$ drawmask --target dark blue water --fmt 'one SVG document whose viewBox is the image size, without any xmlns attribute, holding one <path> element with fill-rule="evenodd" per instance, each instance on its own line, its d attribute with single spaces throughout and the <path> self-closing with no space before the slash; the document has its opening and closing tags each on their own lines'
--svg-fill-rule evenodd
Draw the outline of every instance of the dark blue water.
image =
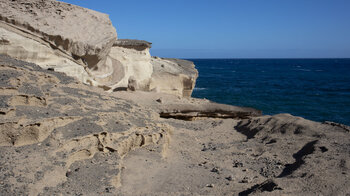
<svg viewBox="0 0 350 196">
<path fill-rule="evenodd" d="M 234 105 L 252 107 L 263 111 L 264 114 L 290 113 L 294 115 L 321 122 L 327 120 L 350 125 L 350 59 L 189 59 L 194 62 L 199 72 L 199 77 L 192 97 L 205 98 L 216 102 Z"/>
</svg>

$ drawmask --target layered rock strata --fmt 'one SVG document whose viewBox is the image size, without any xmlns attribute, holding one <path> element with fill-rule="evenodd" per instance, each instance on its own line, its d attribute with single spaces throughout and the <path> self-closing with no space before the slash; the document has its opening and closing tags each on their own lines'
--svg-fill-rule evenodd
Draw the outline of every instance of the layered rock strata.
<svg viewBox="0 0 350 196">
<path fill-rule="evenodd" d="M 45 70 L 34 64 L 19 61 L 0 55 L 0 176 L 0 195 L 36 195 L 41 194 L 50 195 L 65 194 L 69 195 L 90 194 L 94 195 L 108 191 L 112 194 L 120 184 L 120 173 L 123 166 L 122 159 L 131 150 L 149 145 L 157 146 L 161 151 L 163 145 L 167 145 L 171 127 L 159 121 L 158 114 L 150 110 L 113 96 L 97 88 L 91 88 L 78 82 L 73 78 L 57 72 Z"/>
</svg>

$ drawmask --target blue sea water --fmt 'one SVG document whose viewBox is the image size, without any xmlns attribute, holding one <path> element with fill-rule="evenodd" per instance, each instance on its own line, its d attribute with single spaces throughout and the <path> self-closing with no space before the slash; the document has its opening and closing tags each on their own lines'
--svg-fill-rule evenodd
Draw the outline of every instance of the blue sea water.
<svg viewBox="0 0 350 196">
<path fill-rule="evenodd" d="M 199 72 L 199 76 L 192 97 L 205 98 L 216 102 L 240 106 L 252 107 L 263 111 L 264 114 L 269 114 L 288 113 L 308 119 L 318 121 L 332 121 L 345 124 L 350 125 L 350 59 L 188 59 L 194 62 Z"/>
</svg>

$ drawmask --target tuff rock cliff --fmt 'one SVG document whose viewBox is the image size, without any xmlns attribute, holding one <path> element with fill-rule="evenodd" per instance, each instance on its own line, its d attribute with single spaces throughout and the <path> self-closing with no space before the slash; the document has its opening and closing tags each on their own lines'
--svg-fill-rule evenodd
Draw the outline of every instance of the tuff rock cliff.
<svg viewBox="0 0 350 196">
<path fill-rule="evenodd" d="M 145 41 L 131 40 L 117 40 L 117 33 L 107 15 L 95 11 L 69 4 L 52 0 L 18 0 L 14 1 L 0 0 L 0 53 L 9 55 L 14 58 L 37 64 L 43 68 L 65 73 L 70 76 L 76 77 L 79 81 L 111 91 L 124 89 L 165 92 L 187 97 L 191 95 L 198 74 L 192 63 L 183 61 L 173 61 L 157 58 L 152 58 L 149 52 L 151 44 Z M 160 65 L 165 69 L 157 69 Z"/>
</svg>

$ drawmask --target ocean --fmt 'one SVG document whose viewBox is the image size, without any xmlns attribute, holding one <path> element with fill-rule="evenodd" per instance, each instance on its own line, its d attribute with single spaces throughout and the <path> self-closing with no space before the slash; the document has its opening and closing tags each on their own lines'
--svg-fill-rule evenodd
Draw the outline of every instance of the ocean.
<svg viewBox="0 0 350 196">
<path fill-rule="evenodd" d="M 271 115 L 281 113 L 288 113 L 308 119 L 321 122 L 326 121 L 330 121 L 350 125 L 350 59 L 187 59 L 193 61 L 199 71 L 199 75 L 192 96 L 199 98 L 205 98 L 215 102 L 241 106 L 252 107 L 263 111 L 263 114 L 267 114 Z"/>
</svg>

